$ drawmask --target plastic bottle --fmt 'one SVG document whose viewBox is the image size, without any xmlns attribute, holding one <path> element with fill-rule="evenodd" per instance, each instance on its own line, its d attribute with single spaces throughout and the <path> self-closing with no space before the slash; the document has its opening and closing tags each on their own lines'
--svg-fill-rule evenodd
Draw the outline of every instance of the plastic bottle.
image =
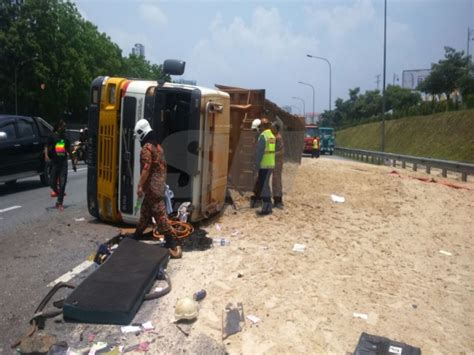
<svg viewBox="0 0 474 355">
<path fill-rule="evenodd" d="M 230 240 L 225 238 L 213 238 L 213 245 L 216 246 L 229 246 L 230 244 Z"/>
<path fill-rule="evenodd" d="M 193 299 L 196 301 L 200 301 L 205 298 L 207 294 L 206 290 L 202 289 L 193 294 Z"/>
</svg>

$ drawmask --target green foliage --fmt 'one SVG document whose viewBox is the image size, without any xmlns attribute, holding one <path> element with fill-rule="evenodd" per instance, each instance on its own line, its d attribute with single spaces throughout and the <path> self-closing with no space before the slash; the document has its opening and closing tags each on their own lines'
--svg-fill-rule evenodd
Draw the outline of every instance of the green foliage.
<svg viewBox="0 0 474 355">
<path fill-rule="evenodd" d="M 394 153 L 474 163 L 474 110 L 461 110 L 454 112 L 445 112 L 424 116 L 418 116 L 389 121 L 385 123 L 385 152 Z M 337 146 L 342 147 L 380 151 L 381 131 L 381 122 L 374 122 L 337 131 Z"/>
<path fill-rule="evenodd" d="M 469 58 L 463 51 L 458 52 L 452 48 L 448 47 L 445 47 L 445 58 L 436 63 L 432 64 L 430 74 L 424 81 L 419 84 L 417 89 L 423 92 L 435 95 L 445 93 L 449 97 L 454 90 L 459 90 L 463 96 L 474 92 L 474 79 L 469 75 L 473 68 Z"/>
<path fill-rule="evenodd" d="M 335 109 L 330 112 L 326 111 L 321 115 L 321 125 L 330 126 L 337 128 L 345 127 L 373 121 L 380 120 L 382 109 L 382 96 L 379 90 L 367 91 L 362 95 L 359 88 L 349 89 L 349 99 L 345 101 L 339 98 L 336 100 Z M 422 100 L 419 94 L 411 92 L 411 90 L 389 85 L 386 90 L 386 111 L 393 110 L 395 115 L 398 112 L 404 112 L 414 105 L 418 105 Z"/>
<path fill-rule="evenodd" d="M 161 66 L 151 64 L 143 58 L 123 58 L 120 48 L 104 33 L 100 33 L 95 25 L 83 19 L 72 2 L 60 0 L 26 0 L 23 5 L 12 5 L 10 0 L 0 0 L 0 112 L 15 113 L 15 74 L 17 74 L 18 114 L 40 115 L 50 121 L 55 121 L 60 118 L 78 121 L 86 121 L 90 82 L 99 75 L 117 76 L 122 75 L 156 80 L 161 74 Z"/>
</svg>

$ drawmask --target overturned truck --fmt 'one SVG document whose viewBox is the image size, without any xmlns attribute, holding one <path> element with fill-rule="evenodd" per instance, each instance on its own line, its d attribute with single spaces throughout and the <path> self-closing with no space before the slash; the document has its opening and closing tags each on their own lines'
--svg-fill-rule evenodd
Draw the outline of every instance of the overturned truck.
<svg viewBox="0 0 474 355">
<path fill-rule="evenodd" d="M 242 192 L 250 190 L 254 182 L 253 159 L 255 134 L 250 130 L 251 120 L 264 115 L 281 124 L 286 148 L 286 158 L 299 163 L 303 147 L 304 125 L 302 118 L 292 115 L 265 99 L 265 90 L 250 90 L 219 85 L 215 89 L 158 81 L 132 80 L 125 78 L 102 76 L 92 82 L 89 110 L 88 167 L 87 194 L 88 209 L 91 215 L 105 221 L 135 224 L 140 216 L 134 207 L 137 201 L 136 189 L 140 174 L 139 158 L 140 144 L 133 136 L 134 125 L 141 118 L 147 119 L 158 135 L 159 143 L 163 146 L 168 167 L 167 183 L 174 196 L 172 208 L 175 212 L 181 203 L 190 202 L 190 221 L 199 221 L 219 212 L 223 208 L 228 187 Z M 163 67 L 167 74 L 183 74 L 184 62 L 166 60 Z"/>
</svg>

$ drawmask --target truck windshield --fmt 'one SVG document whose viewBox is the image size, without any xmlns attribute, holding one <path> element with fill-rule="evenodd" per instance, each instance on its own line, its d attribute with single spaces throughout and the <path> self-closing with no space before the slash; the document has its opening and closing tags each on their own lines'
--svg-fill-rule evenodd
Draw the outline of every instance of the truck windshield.
<svg viewBox="0 0 474 355">
<path fill-rule="evenodd" d="M 334 131 L 334 129 L 332 128 L 320 128 L 320 131 L 321 135 L 328 135 L 332 136 Z"/>
<path fill-rule="evenodd" d="M 316 127 L 307 127 L 306 130 L 305 137 L 308 138 L 315 137 L 319 136 L 319 129 Z"/>
</svg>

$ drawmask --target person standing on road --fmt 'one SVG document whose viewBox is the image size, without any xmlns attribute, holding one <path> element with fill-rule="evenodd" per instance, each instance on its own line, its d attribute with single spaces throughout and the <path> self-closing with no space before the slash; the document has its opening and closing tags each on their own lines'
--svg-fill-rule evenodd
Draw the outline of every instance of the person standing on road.
<svg viewBox="0 0 474 355">
<path fill-rule="evenodd" d="M 284 146 L 283 139 L 280 133 L 280 126 L 277 122 L 272 125 L 272 133 L 274 134 L 276 142 L 275 149 L 275 166 L 272 177 L 272 190 L 274 203 L 274 207 L 281 209 L 283 208 L 282 193 L 283 192 L 282 185 L 282 177 L 284 154 Z"/>
<path fill-rule="evenodd" d="M 140 218 L 135 231 L 135 238 L 142 238 L 145 230 L 152 221 L 152 217 L 155 219 L 158 231 L 165 236 L 165 247 L 169 249 L 172 257 L 178 258 L 182 256 L 182 252 L 181 247 L 176 244 L 176 232 L 169 222 L 164 201 L 166 182 L 166 174 L 167 166 L 164 157 L 164 152 L 162 148 L 158 143 L 155 133 L 146 119 L 141 119 L 136 123 L 134 131 L 141 144 L 140 161 L 141 172 L 137 190 L 138 197 L 143 199 L 140 211 Z"/>
<path fill-rule="evenodd" d="M 260 130 L 261 132 L 258 139 L 256 150 L 256 159 L 255 163 L 258 170 L 257 182 L 255 187 L 254 194 L 251 199 L 252 200 L 256 201 L 261 198 L 263 202 L 261 211 L 257 212 L 260 215 L 267 215 L 272 213 L 271 191 L 270 189 L 269 180 L 275 167 L 275 148 L 276 142 L 275 137 L 271 130 L 271 126 L 270 121 L 266 118 L 261 118 Z"/>
<path fill-rule="evenodd" d="M 55 125 L 53 134 L 48 139 L 45 151 L 45 162 L 51 164 L 51 168 L 50 185 L 52 190 L 51 197 L 57 197 L 56 208 L 60 211 L 64 211 L 63 203 L 68 173 L 68 157 L 72 158 L 70 141 L 66 136 L 66 125 L 63 120 L 59 120 Z M 74 161 L 72 161 L 73 170 L 77 171 L 76 165 Z"/>
<path fill-rule="evenodd" d="M 312 144 L 312 158 L 319 158 L 320 154 L 320 139 L 319 137 L 315 137 Z"/>
<path fill-rule="evenodd" d="M 262 202 L 260 194 L 255 193 L 258 189 L 257 185 L 258 183 L 258 179 L 257 181 L 256 176 L 254 173 L 255 184 L 254 186 L 254 196 L 251 196 L 250 201 L 250 207 L 253 208 L 260 206 Z M 256 133 L 255 134 L 253 143 L 255 147 L 256 147 L 260 133 L 262 133 L 260 131 L 261 119 L 257 118 L 256 118 L 252 121 L 251 126 L 251 130 Z"/>
</svg>

